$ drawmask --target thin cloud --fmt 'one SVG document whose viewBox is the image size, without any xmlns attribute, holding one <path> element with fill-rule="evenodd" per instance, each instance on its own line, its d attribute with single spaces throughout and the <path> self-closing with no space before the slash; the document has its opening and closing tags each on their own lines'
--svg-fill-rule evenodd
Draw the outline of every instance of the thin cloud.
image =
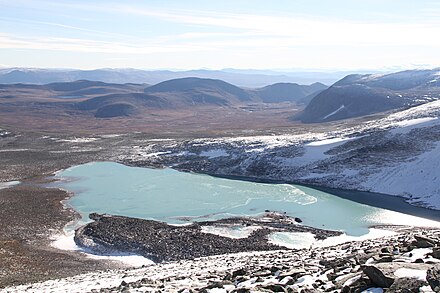
<svg viewBox="0 0 440 293">
<path fill-rule="evenodd" d="M 118 37 L 122 37 L 126 38 L 129 37 L 133 37 L 126 34 L 119 34 L 112 32 L 105 31 L 99 30 L 95 30 L 86 28 L 58 23 L 41 21 L 29 20 L 5 17 L 0 17 L 0 20 L 7 21 L 7 22 L 16 23 L 35 24 L 62 28 L 79 31 L 89 33 L 91 33 L 95 35 L 100 35 L 100 36 L 104 35 Z M 132 38 L 136 38 L 138 37 L 134 37 Z"/>
<path fill-rule="evenodd" d="M 195 45 L 180 45 L 160 46 L 148 44 L 137 44 L 135 45 L 123 43 L 97 41 L 84 39 L 66 38 L 38 37 L 36 38 L 12 36 L 4 33 L 0 33 L 0 49 L 20 49 L 43 50 L 69 51 L 76 52 L 89 52 L 115 54 L 121 53 L 128 54 L 146 54 L 170 52 L 182 52 L 202 50 L 206 50 L 206 48 L 201 48 Z"/>
</svg>

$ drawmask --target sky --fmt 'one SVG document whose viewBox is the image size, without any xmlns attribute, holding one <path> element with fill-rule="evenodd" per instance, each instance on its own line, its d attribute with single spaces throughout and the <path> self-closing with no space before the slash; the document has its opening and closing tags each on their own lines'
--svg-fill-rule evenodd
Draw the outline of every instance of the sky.
<svg viewBox="0 0 440 293">
<path fill-rule="evenodd" d="M 0 0 L 0 67 L 74 68 L 84 69 L 105 68 L 174 69 L 220 69 L 224 68 L 288 70 L 292 69 L 315 70 L 373 70 L 427 68 L 440 67 L 440 1 L 426 0 L 203 0 L 160 0 L 114 1 L 78 0 L 74 1 L 58 0 Z"/>
</svg>

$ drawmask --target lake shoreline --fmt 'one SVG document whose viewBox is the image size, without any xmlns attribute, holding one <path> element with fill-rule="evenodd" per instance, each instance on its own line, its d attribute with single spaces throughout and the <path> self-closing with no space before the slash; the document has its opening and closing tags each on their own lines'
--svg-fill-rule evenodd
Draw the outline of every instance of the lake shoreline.
<svg viewBox="0 0 440 293">
<path fill-rule="evenodd" d="M 283 184 L 296 185 L 311 188 L 334 195 L 341 198 L 373 207 L 381 208 L 402 213 L 435 221 L 440 221 L 440 210 L 436 210 L 425 207 L 417 206 L 410 204 L 401 196 L 378 193 L 357 190 L 339 189 L 311 184 L 305 184 L 300 182 L 283 180 L 269 179 L 235 175 L 191 172 L 189 173 L 203 174 L 215 177 L 227 179 L 269 184 Z M 178 171 L 189 172 L 184 170 L 183 170 Z"/>
</svg>

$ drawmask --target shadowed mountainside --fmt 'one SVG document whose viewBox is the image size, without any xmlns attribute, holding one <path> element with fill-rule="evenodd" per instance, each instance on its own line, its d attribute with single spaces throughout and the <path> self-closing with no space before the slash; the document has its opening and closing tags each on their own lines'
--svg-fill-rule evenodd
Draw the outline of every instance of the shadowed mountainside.
<svg viewBox="0 0 440 293">
<path fill-rule="evenodd" d="M 331 87 L 314 97 L 302 113 L 293 118 L 295 118 L 307 123 L 315 123 L 331 121 L 356 117 L 402 108 L 410 107 L 432 101 L 440 98 L 440 69 L 432 70 L 411 70 L 383 75 L 350 75 L 337 82 Z"/>
</svg>

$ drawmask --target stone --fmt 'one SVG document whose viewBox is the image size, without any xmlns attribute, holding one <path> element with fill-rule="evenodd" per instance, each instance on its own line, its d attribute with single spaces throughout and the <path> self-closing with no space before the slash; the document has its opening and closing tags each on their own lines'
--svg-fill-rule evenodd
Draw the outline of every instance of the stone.
<svg viewBox="0 0 440 293">
<path fill-rule="evenodd" d="M 285 285 L 291 285 L 295 283 L 295 280 L 290 276 L 286 276 L 288 277 L 283 277 L 285 278 L 281 279 L 280 284 Z"/>
<path fill-rule="evenodd" d="M 377 286 L 382 288 L 386 288 L 390 287 L 393 283 L 395 279 L 385 276 L 384 274 L 381 270 L 374 266 L 364 266 L 362 271 L 366 274 L 373 284 Z"/>
<path fill-rule="evenodd" d="M 392 253 L 392 251 L 390 247 L 384 247 L 380 249 L 381 253 L 384 253 L 388 254 Z"/>
<path fill-rule="evenodd" d="M 232 276 L 232 279 L 236 278 L 237 276 L 241 276 L 246 275 L 247 271 L 243 268 L 239 268 L 241 269 L 236 270 L 233 272 L 231 278 Z"/>
<path fill-rule="evenodd" d="M 425 248 L 434 247 L 436 243 L 437 242 L 433 239 L 428 237 L 417 235 L 415 235 L 414 238 L 415 238 L 415 242 L 413 244 L 418 248 Z"/>
<path fill-rule="evenodd" d="M 287 276 L 294 277 L 294 278 L 301 275 L 306 274 L 306 271 L 304 269 L 300 268 L 298 269 L 294 269 L 286 272 L 282 272 L 279 276 L 280 278 L 289 277 Z"/>
<path fill-rule="evenodd" d="M 383 256 L 375 256 L 373 257 L 374 259 L 377 263 L 392 262 L 393 260 L 393 256 L 389 255 L 385 255 Z"/>
<path fill-rule="evenodd" d="M 361 277 L 361 278 L 355 281 L 351 284 L 348 286 L 344 286 L 342 289 L 342 291 L 349 293 L 357 292 L 361 292 L 365 290 L 374 286 L 370 279 L 363 277 Z"/>
<path fill-rule="evenodd" d="M 266 284 L 268 285 L 261 286 L 261 288 L 271 290 L 269 291 L 276 292 L 287 292 L 287 290 L 284 286 L 277 284 Z"/>
<path fill-rule="evenodd" d="M 235 289 L 230 292 L 237 293 L 247 293 L 251 292 L 250 289 L 244 288 L 237 288 L 239 289 Z"/>
<path fill-rule="evenodd" d="M 427 279 L 428 283 L 432 289 L 432 290 L 436 292 L 440 292 L 440 264 L 437 264 L 431 268 L 427 270 Z"/>
<path fill-rule="evenodd" d="M 417 293 L 419 292 L 419 288 L 427 285 L 427 283 L 428 282 L 413 278 L 397 278 L 387 291 L 388 292 L 395 292 L 410 293 L 412 292 Z"/>
<path fill-rule="evenodd" d="M 434 247 L 432 253 L 430 255 L 434 258 L 440 259 L 440 247 Z"/>
<path fill-rule="evenodd" d="M 299 292 L 304 293 L 316 293 L 320 292 L 319 290 L 315 289 L 305 288 L 307 289 L 303 289 Z"/>
</svg>

